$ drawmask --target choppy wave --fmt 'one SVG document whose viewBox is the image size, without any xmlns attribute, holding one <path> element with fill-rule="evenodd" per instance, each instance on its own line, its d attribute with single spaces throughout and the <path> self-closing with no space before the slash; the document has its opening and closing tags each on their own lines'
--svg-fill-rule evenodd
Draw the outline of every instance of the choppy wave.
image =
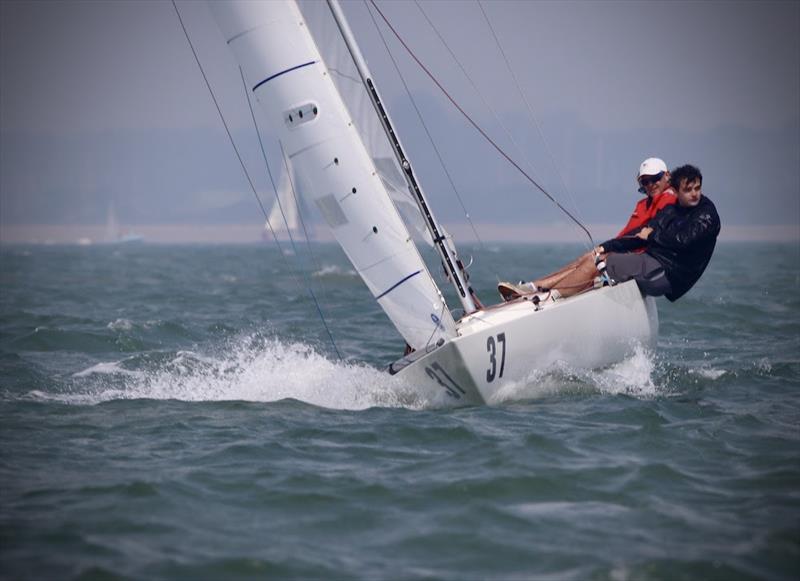
<svg viewBox="0 0 800 581">
<path fill-rule="evenodd" d="M 316 308 L 274 248 L 169 248 L 141 247 L 121 255 L 105 249 L 35 249 L 35 260 L 4 252 L 0 306 L 0 403 L 4 445 L 0 473 L 4 498 L 4 572 L 18 578 L 150 577 L 331 577 L 644 579 L 657 578 L 797 578 L 797 521 L 800 302 L 796 275 L 786 276 L 786 264 L 797 264 L 797 250 L 722 246 L 699 285 L 677 303 L 659 302 L 661 329 L 657 350 L 639 349 L 621 363 L 591 372 L 562 364 L 532 372 L 522 382 L 507 385 L 491 405 L 451 410 L 443 392 L 429 393 L 381 370 L 397 353 L 400 339 L 339 252 L 320 247 L 314 290 L 340 350 L 362 364 L 329 356 Z M 503 248 L 471 270 L 479 296 L 494 296 L 493 273 L 546 272 L 575 256 L 574 247 Z"/>
<path fill-rule="evenodd" d="M 318 270 L 312 273 L 312 276 L 316 278 L 354 278 L 358 276 L 356 271 L 352 269 L 342 267 L 338 265 L 324 265 Z"/>
</svg>

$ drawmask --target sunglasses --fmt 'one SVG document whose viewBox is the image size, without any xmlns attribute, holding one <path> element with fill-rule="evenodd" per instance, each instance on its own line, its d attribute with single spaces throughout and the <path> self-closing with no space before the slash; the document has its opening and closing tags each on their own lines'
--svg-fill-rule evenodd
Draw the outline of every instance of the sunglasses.
<svg viewBox="0 0 800 581">
<path fill-rule="evenodd" d="M 664 175 L 664 172 L 660 172 L 654 175 L 648 176 L 642 176 L 639 181 L 639 182 L 642 187 L 646 187 L 650 185 L 654 184 L 661 180 Z"/>
</svg>

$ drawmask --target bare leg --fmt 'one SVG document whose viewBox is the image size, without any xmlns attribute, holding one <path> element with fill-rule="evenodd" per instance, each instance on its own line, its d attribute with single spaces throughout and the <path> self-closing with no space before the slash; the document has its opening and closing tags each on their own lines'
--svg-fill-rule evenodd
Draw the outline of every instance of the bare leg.
<svg viewBox="0 0 800 581">
<path fill-rule="evenodd" d="M 595 258 L 593 253 L 589 252 L 580 258 L 576 267 L 559 281 L 553 288 L 559 291 L 562 297 L 568 297 L 583 291 L 592 286 L 594 278 L 597 276 L 597 269 L 595 265 Z M 601 255 L 604 260 L 607 255 Z"/>
<path fill-rule="evenodd" d="M 532 281 L 538 290 L 559 290 L 559 296 L 570 296 L 584 290 L 592 281 L 596 274 L 595 263 L 595 251 L 591 250 L 557 271 Z M 498 290 L 506 302 L 527 294 L 532 294 L 535 290 L 527 283 L 516 284 L 501 282 L 498 286 Z M 574 289 L 572 285 L 577 285 Z"/>
<path fill-rule="evenodd" d="M 537 288 L 548 289 L 556 288 L 566 277 L 574 272 L 582 263 L 584 261 L 590 258 L 593 264 L 593 251 L 589 251 L 583 255 L 557 271 L 540 278 L 533 281 Z"/>
<path fill-rule="evenodd" d="M 484 309 L 485 307 L 471 287 L 470 286 L 469 291 L 471 296 L 476 306 L 479 310 Z"/>
</svg>

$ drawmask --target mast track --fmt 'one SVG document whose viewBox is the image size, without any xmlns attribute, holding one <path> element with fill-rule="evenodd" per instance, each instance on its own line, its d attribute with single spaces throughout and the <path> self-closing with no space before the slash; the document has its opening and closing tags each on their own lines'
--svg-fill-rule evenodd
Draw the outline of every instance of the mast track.
<svg viewBox="0 0 800 581">
<path fill-rule="evenodd" d="M 418 204 L 423 211 L 432 231 L 432 239 L 440 248 L 440 252 L 445 260 L 447 268 L 452 277 L 461 296 L 466 298 L 467 294 L 459 276 L 455 276 L 455 266 L 444 246 L 446 238 L 440 233 L 435 221 L 421 192 L 410 164 L 396 136 L 382 102 L 371 78 L 367 78 L 366 83 L 383 122 L 392 140 L 392 145 L 395 149 L 401 161 L 401 166 L 409 181 Z"/>
</svg>

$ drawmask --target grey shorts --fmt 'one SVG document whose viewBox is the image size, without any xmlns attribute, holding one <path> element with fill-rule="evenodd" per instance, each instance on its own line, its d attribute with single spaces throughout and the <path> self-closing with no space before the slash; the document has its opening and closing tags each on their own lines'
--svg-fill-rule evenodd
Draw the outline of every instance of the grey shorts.
<svg viewBox="0 0 800 581">
<path fill-rule="evenodd" d="M 671 286 L 660 263 L 647 253 L 638 254 L 632 253 L 609 253 L 606 259 L 607 271 L 610 277 L 617 282 L 623 282 L 634 279 L 644 295 L 654 296 L 661 296 L 671 291 Z"/>
</svg>

